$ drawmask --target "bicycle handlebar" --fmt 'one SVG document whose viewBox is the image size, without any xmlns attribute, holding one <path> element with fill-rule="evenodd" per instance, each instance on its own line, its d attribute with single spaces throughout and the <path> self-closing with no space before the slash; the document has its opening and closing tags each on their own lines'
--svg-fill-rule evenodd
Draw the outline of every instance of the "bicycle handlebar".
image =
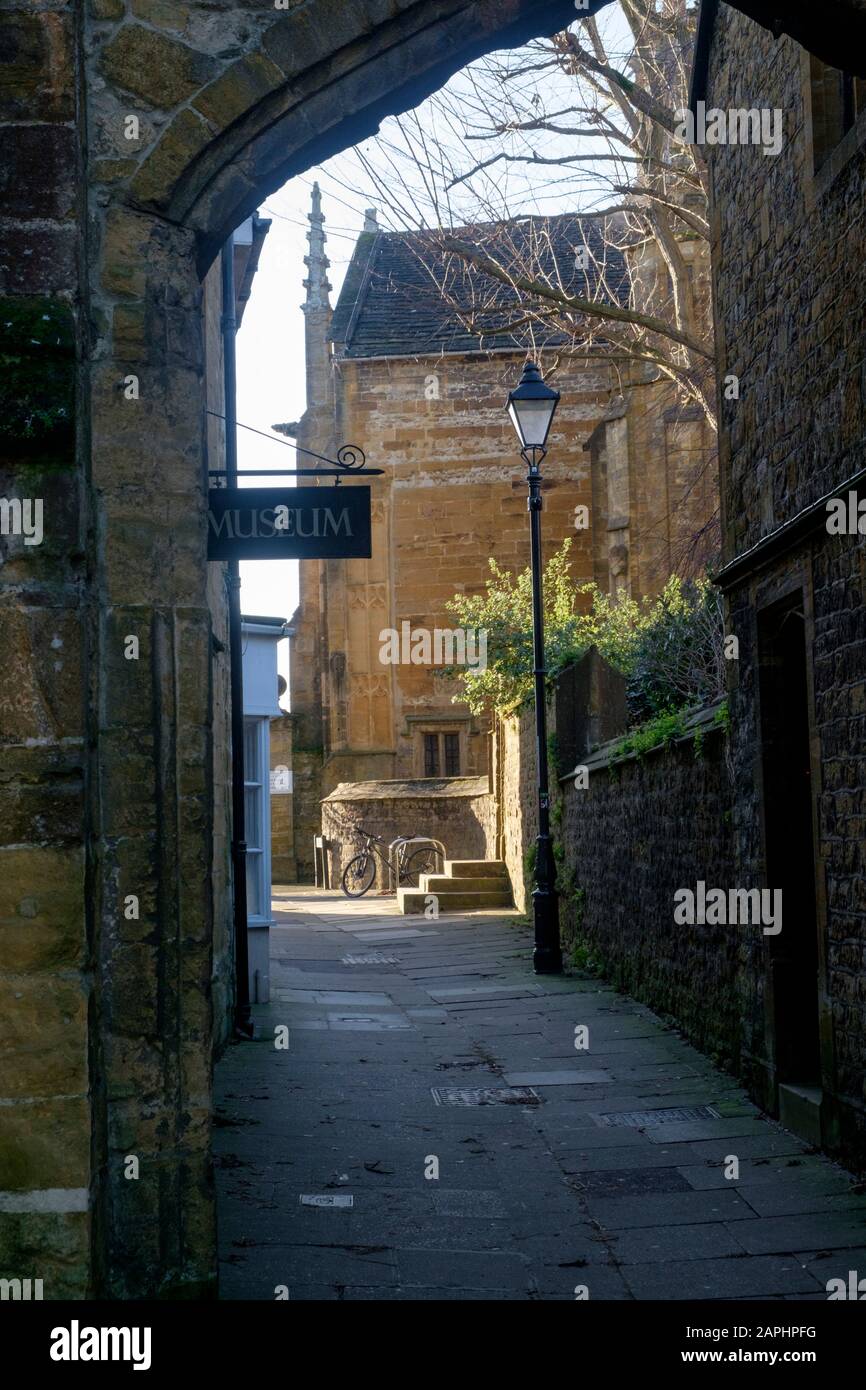
<svg viewBox="0 0 866 1390">
<path fill-rule="evenodd" d="M 383 837 L 372 832 L 360 826 L 356 828 L 358 834 L 382 844 L 386 843 Z M 416 832 L 412 832 L 408 834 L 401 834 L 396 837 L 400 841 L 408 841 L 417 838 Z"/>
</svg>

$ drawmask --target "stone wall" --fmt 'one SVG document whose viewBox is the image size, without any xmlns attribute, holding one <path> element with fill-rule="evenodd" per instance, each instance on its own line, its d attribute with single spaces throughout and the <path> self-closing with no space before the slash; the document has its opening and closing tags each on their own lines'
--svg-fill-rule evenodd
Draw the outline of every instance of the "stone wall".
<svg viewBox="0 0 866 1390">
<path fill-rule="evenodd" d="M 472 859 L 485 858 L 492 811 L 486 778 L 396 780 L 340 785 L 321 804 L 321 829 L 329 843 L 331 886 L 338 889 L 344 867 L 362 848 L 361 828 L 381 836 L 387 844 L 400 835 L 424 835 L 440 840 L 444 846 L 446 858 Z M 376 891 L 385 891 L 388 881 L 387 870 L 377 861 Z"/>
<path fill-rule="evenodd" d="M 750 938 L 758 929 L 675 925 L 674 892 L 702 881 L 709 887 L 734 887 L 733 822 L 734 787 L 726 757 L 726 736 L 713 710 L 696 718 L 686 737 L 639 757 L 619 755 L 620 737 L 598 745 L 595 735 L 626 724 L 624 693 L 617 677 L 592 653 L 561 680 L 548 705 L 553 837 L 565 958 L 593 965 L 620 987 L 674 1018 L 695 1043 L 735 1069 L 740 1065 L 742 1008 L 749 995 Z M 529 708 L 505 723 L 502 733 L 505 854 L 517 907 L 530 914 L 534 841 L 537 831 L 536 750 L 534 710 Z M 587 787 L 576 786 L 574 766 L 587 768 Z"/>
<path fill-rule="evenodd" d="M 568 676 L 571 695 L 556 690 L 548 705 L 553 835 L 564 947 L 623 988 L 676 1020 L 694 1042 L 736 1072 L 757 1100 L 796 1128 L 812 1123 L 786 1106 L 786 1092 L 773 1091 L 772 1076 L 779 1052 L 779 973 L 787 964 L 790 936 L 801 919 L 811 870 L 799 843 L 781 847 L 804 877 L 802 894 L 768 874 L 764 848 L 768 819 L 760 794 L 765 783 L 760 739 L 749 742 L 748 727 L 725 732 L 714 709 L 696 717 L 688 733 L 672 745 L 638 756 L 621 754 L 621 737 L 592 748 L 592 712 L 605 686 L 578 671 Z M 863 803 L 857 780 L 859 733 L 853 743 L 845 718 L 862 706 L 857 643 L 865 638 L 863 604 L 847 602 L 815 644 L 810 665 L 820 741 L 818 823 L 816 898 L 821 936 L 818 957 L 821 1056 L 825 1068 L 818 1129 L 802 1129 L 855 1167 L 863 1166 L 864 1148 L 854 1100 L 862 1083 L 861 1044 L 864 959 L 860 930 Z M 518 908 L 531 913 L 532 858 L 537 827 L 535 712 L 530 708 L 500 726 L 497 739 L 503 851 Z M 675 924 L 674 893 L 699 884 L 725 889 L 783 888 L 782 932 L 765 937 L 761 923 L 727 926 Z M 733 596 L 731 622 L 747 636 L 740 647 L 737 709 L 755 710 L 768 658 L 760 654 L 745 599 Z M 812 555 L 813 594 L 843 593 L 851 582 L 850 545 L 823 545 Z M 790 584 L 802 578 L 797 556 L 755 588 L 753 602 L 760 616 L 771 599 L 799 594 Z M 785 745 L 783 754 L 794 770 L 791 793 L 796 797 L 800 749 Z M 797 691 L 772 688 L 763 704 L 794 702 Z M 795 1030 L 807 1028 L 806 1007 L 789 1019 Z M 576 785 L 574 763 L 586 769 L 587 787 Z M 582 719 L 576 693 L 592 691 Z M 603 708 L 616 707 L 615 692 L 603 696 Z M 806 618 L 815 621 L 810 597 Z"/>
<path fill-rule="evenodd" d="M 228 565 L 222 561 L 208 564 L 208 605 L 213 625 L 211 667 L 212 688 L 213 830 L 211 899 L 213 916 L 212 990 L 215 1051 L 220 1052 L 231 1035 L 235 994 L 234 926 L 231 859 L 232 819 L 231 699 L 229 650 Z M 221 328 L 222 300 L 219 262 L 212 266 L 203 284 L 205 383 L 208 409 L 218 415 L 224 415 L 224 384 Z M 207 457 L 212 467 L 224 467 L 224 426 L 221 420 L 209 415 L 207 427 Z"/>
<path fill-rule="evenodd" d="M 309 0 L 285 13 L 249 0 L 200 0 L 173 7 L 159 0 L 5 1 L 0 18 L 4 73 L 0 102 L 4 204 L 0 262 L 4 355 L 22 360 L 38 399 L 16 418 L 3 410 L 3 495 L 38 488 L 47 505 L 48 539 L 30 555 L 4 544 L 2 711 L 6 759 L 2 783 L 3 1085 L 2 1187 L 17 1208 L 2 1215 L 3 1275 L 45 1277 L 47 1297 L 94 1292 L 117 1297 L 190 1296 L 213 1290 L 216 1266 L 209 1142 L 214 974 L 214 702 L 221 690 L 212 662 L 224 640 L 205 552 L 208 447 L 201 281 L 229 232 L 282 182 L 373 131 L 389 111 L 407 110 L 475 55 L 556 27 L 575 15 L 571 0 L 362 0 Z M 820 389 L 820 426 L 834 429 L 837 407 L 851 441 L 854 373 L 841 396 Z M 821 435 L 807 420 L 811 383 L 801 381 L 799 444 Z M 840 243 L 807 234 L 801 264 L 817 249 L 838 256 Z M 79 387 L 72 440 L 70 348 L 75 346 Z M 783 253 L 766 303 L 785 290 L 788 258 Z M 122 1160 L 131 1152 L 141 1159 L 141 1181 L 125 1180 Z M 137 666 L 122 654 L 129 633 L 141 639 Z M 761 326 L 766 316 L 749 303 L 737 318 Z M 139 897 L 140 917 L 123 915 L 128 896 Z M 130 374 L 140 379 L 137 401 L 124 393 Z M 789 206 L 784 189 L 773 190 L 773 209 Z"/>
<path fill-rule="evenodd" d="M 272 789 L 270 797 L 271 823 L 271 876 L 273 884 L 283 884 L 295 882 L 297 878 L 297 865 L 294 840 L 293 790 L 276 791 Z M 276 770 L 279 777 L 293 778 L 292 744 L 293 720 L 290 713 L 270 721 L 270 768 L 272 775 Z"/>
<path fill-rule="evenodd" d="M 559 675 L 547 705 L 548 760 L 551 797 L 557 798 L 558 776 L 570 770 L 600 743 L 626 730 L 628 722 L 625 688 L 622 680 L 593 648 L 579 661 Z M 530 912 L 534 845 L 538 830 L 537 751 L 534 702 L 529 704 L 516 715 L 498 722 L 495 741 L 495 785 L 502 809 L 500 817 L 501 853 L 509 873 L 515 903 L 522 912 Z"/>
<path fill-rule="evenodd" d="M 0 500 L 41 503 L 43 539 L 28 546 L 23 534 L 0 534 L 0 975 L 0 1277 L 44 1279 L 45 1298 L 84 1297 L 91 1287 L 90 1252 L 94 1171 L 88 1014 L 93 1007 L 92 930 L 85 852 L 90 743 L 95 725 L 88 701 L 92 655 L 85 592 L 87 574 L 86 471 L 75 449 L 85 426 L 75 367 L 88 331 L 79 275 L 81 244 L 81 144 L 74 127 L 78 77 L 76 18 L 71 6 L 4 5 L 0 18 L 0 191 L 4 212 L 0 232 Z"/>
<path fill-rule="evenodd" d="M 742 1003 L 741 970 L 747 959 L 742 943 L 743 933 L 760 937 L 760 927 L 684 926 L 674 923 L 674 892 L 703 881 L 708 888 L 734 885 L 731 813 L 733 786 L 725 760 L 725 733 L 710 722 L 670 746 L 639 757 L 615 758 L 616 741 L 584 759 L 589 771 L 588 788 L 579 790 L 572 779 L 561 782 L 562 812 L 556 838 L 565 849 L 558 873 L 565 947 L 581 947 L 580 959 L 591 958 L 609 980 L 661 1012 L 673 1016 L 693 1042 L 736 1070 L 739 1064 Z"/>
<path fill-rule="evenodd" d="M 487 772 L 487 724 L 454 699 L 456 683 L 441 673 L 448 656 L 424 662 L 382 660 L 382 630 L 452 630 L 457 622 L 445 607 L 458 593 L 482 593 L 492 556 L 505 571 L 522 572 L 530 560 L 525 472 L 502 402 L 523 368 L 519 353 L 473 354 L 418 359 L 342 360 L 333 368 L 332 398 L 314 369 L 310 388 L 324 397 L 305 415 L 299 440 L 305 447 L 326 451 L 346 442 L 362 442 L 371 465 L 385 469 L 385 477 L 372 480 L 372 557 L 368 560 L 301 562 L 301 607 L 294 650 L 310 656 L 292 663 L 292 710 L 298 717 L 298 748 L 320 730 L 321 780 L 299 781 L 296 795 L 297 843 L 304 844 L 320 798 L 341 782 L 425 777 L 424 734 L 457 736 L 461 776 L 478 776 Z M 563 396 L 545 472 L 545 561 L 570 536 L 575 582 L 593 578 L 590 532 L 575 530 L 575 507 L 591 507 L 590 456 L 582 446 L 600 420 L 609 385 L 607 370 L 565 364 L 557 380 Z M 327 345 L 323 335 L 319 348 L 327 363 Z"/>
<path fill-rule="evenodd" d="M 866 265 L 862 212 L 866 181 L 866 112 L 817 168 L 819 130 L 813 117 L 813 60 L 789 38 L 778 41 L 726 6 L 719 7 L 705 92 L 709 106 L 779 108 L 784 116 L 783 152 L 771 159 L 755 148 L 717 147 L 710 152 L 712 246 L 721 376 L 733 372 L 740 380 L 740 398 L 721 400 L 720 446 L 724 555 L 730 631 L 739 639 L 739 660 L 730 663 L 732 746 L 737 792 L 734 818 L 736 869 L 739 881 L 764 877 L 785 808 L 769 804 L 764 783 L 768 749 L 763 729 L 772 701 L 773 666 L 761 647 L 761 633 L 780 604 L 789 604 L 803 626 L 807 690 L 785 695 L 806 700 L 814 875 L 806 890 L 817 920 L 818 970 L 810 1011 L 816 1012 L 820 1039 L 820 1074 L 811 1082 L 821 1097 L 820 1126 L 824 1143 L 866 1158 L 866 841 L 863 818 L 866 808 L 866 539 L 861 534 L 828 536 L 825 509 L 806 510 L 834 489 L 847 496 L 847 480 L 866 465 Z M 744 1057 L 753 1089 L 772 1110 L 780 1105 L 779 1008 L 771 962 L 757 957 Z M 779 528 L 801 517 L 786 536 Z M 767 549 L 747 554 L 762 539 Z"/>
</svg>

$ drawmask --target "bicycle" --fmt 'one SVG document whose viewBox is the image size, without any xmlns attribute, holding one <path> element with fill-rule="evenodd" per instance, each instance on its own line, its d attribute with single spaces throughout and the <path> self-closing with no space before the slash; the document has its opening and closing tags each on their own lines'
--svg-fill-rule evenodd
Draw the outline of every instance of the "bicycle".
<svg viewBox="0 0 866 1390">
<path fill-rule="evenodd" d="M 391 864 L 386 850 L 397 847 L 397 862 L 398 884 L 402 887 L 417 887 L 422 874 L 434 874 L 438 867 L 436 850 L 430 847 L 410 850 L 410 845 L 418 837 L 414 835 L 400 836 L 389 847 L 382 837 L 359 828 L 364 842 L 364 849 L 351 859 L 344 869 L 341 884 L 344 894 L 351 898 L 360 898 L 372 887 L 376 877 L 376 856 L 390 871 Z"/>
</svg>

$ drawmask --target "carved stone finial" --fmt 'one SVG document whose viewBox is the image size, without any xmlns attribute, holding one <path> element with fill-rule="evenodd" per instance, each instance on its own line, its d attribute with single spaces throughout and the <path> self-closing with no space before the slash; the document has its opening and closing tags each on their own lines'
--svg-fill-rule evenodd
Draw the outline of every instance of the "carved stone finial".
<svg viewBox="0 0 866 1390">
<path fill-rule="evenodd" d="M 324 217 L 321 210 L 321 193 L 318 183 L 314 183 L 312 194 L 312 208 L 308 218 L 310 225 L 310 230 L 307 235 L 309 246 L 309 254 L 304 258 L 308 271 L 308 276 L 303 283 L 307 292 L 304 310 L 323 309 L 330 309 L 329 294 L 331 287 L 327 277 L 327 271 L 330 263 L 325 253 L 326 234 L 324 230 Z"/>
</svg>

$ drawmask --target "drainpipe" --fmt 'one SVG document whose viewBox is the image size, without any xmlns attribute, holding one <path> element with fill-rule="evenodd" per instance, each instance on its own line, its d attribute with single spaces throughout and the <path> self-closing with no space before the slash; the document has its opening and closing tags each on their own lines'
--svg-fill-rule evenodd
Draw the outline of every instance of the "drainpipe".
<svg viewBox="0 0 866 1390">
<path fill-rule="evenodd" d="M 244 1037 L 253 1037 L 249 992 L 245 822 L 245 796 L 242 641 L 239 561 L 232 559 L 229 563 L 229 632 L 230 666 L 232 791 L 232 835 L 231 852 L 233 871 L 235 959 L 235 1029 Z M 224 366 L 226 486 L 237 486 L 236 363 L 236 332 L 234 270 L 234 244 L 232 235 L 221 250 L 222 317 L 221 322 Z"/>
</svg>

